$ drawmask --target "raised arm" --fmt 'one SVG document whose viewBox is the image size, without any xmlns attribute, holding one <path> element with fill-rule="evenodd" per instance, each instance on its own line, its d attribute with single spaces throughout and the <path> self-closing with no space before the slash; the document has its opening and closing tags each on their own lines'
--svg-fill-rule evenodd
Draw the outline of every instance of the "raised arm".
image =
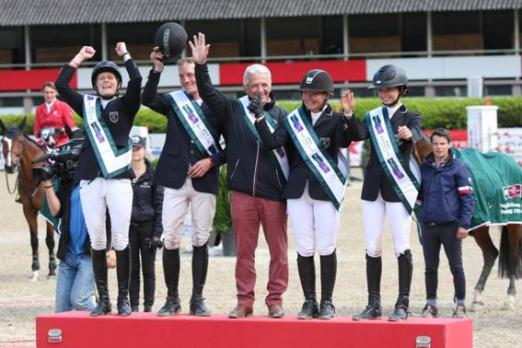
<svg viewBox="0 0 522 348">
<path fill-rule="evenodd" d="M 340 101 L 343 107 L 343 112 L 345 119 L 343 123 L 343 130 L 345 133 L 348 140 L 353 141 L 365 140 L 365 139 L 369 138 L 369 133 L 365 122 L 358 122 L 354 114 L 355 102 L 356 102 L 354 94 L 348 88 L 342 92 Z"/>
<path fill-rule="evenodd" d="M 159 82 L 161 74 L 164 68 L 163 59 L 163 54 L 159 51 L 158 47 L 154 47 L 150 55 L 150 59 L 153 64 L 153 68 L 150 72 L 142 96 L 142 104 L 163 115 L 167 115 L 170 109 L 169 105 L 162 96 L 157 96 L 157 89 Z"/>
<path fill-rule="evenodd" d="M 125 67 L 129 76 L 129 80 L 125 96 L 123 98 L 123 102 L 126 108 L 130 115 L 134 118 L 140 107 L 141 103 L 141 89 L 142 77 L 140 72 L 134 61 L 127 50 L 125 42 L 118 42 L 116 45 L 115 50 L 118 56 L 123 58 L 125 63 Z"/>
<path fill-rule="evenodd" d="M 73 59 L 61 69 L 59 74 L 55 83 L 61 98 L 72 107 L 75 112 L 81 117 L 83 117 L 83 96 L 70 87 L 70 83 L 76 71 L 83 61 L 92 58 L 96 52 L 94 48 L 90 46 L 83 46 Z"/>
<path fill-rule="evenodd" d="M 199 32 L 198 35 L 193 37 L 193 41 L 188 41 L 192 51 L 192 55 L 196 64 L 195 70 L 196 74 L 196 79 L 199 93 L 204 102 L 208 105 L 212 112 L 216 114 L 222 121 L 229 117 L 227 110 L 228 99 L 213 86 L 208 71 L 207 62 L 210 45 L 206 44 L 205 35 Z"/>
</svg>

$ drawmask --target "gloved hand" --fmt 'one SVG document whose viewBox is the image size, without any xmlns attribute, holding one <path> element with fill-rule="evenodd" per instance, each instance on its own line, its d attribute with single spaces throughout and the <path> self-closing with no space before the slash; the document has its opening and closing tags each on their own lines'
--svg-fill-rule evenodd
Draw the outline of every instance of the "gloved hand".
<svg viewBox="0 0 522 348">
<path fill-rule="evenodd" d="M 253 98 L 247 108 L 248 108 L 249 111 L 253 113 L 256 118 L 261 117 L 263 114 L 263 104 L 261 100 L 261 96 L 260 94 L 255 98 Z"/>
<path fill-rule="evenodd" d="M 160 237 L 156 236 L 153 236 L 151 241 L 150 242 L 150 248 L 158 248 L 158 249 L 162 247 L 163 246 L 163 242 L 161 241 Z"/>
<path fill-rule="evenodd" d="M 76 139 L 81 139 L 85 137 L 85 134 L 83 129 L 81 128 L 77 128 L 73 130 L 72 131 L 72 136 L 69 138 Z"/>
</svg>

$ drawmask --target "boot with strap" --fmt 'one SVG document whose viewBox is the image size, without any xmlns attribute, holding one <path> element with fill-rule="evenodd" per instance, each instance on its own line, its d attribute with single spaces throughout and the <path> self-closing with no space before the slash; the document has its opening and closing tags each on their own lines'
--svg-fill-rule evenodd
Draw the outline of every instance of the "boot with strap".
<svg viewBox="0 0 522 348">
<path fill-rule="evenodd" d="M 176 314 L 180 312 L 181 308 L 178 291 L 178 287 L 180 270 L 180 256 L 179 249 L 170 250 L 165 248 L 163 250 L 163 268 L 166 286 L 167 286 L 167 298 L 165 304 L 158 312 L 158 316 L 168 316 Z"/>
<path fill-rule="evenodd" d="M 130 272 L 130 246 L 127 246 L 126 248 L 120 251 L 116 251 L 117 269 L 118 293 L 117 307 L 119 316 L 127 316 L 131 315 L 132 311 L 129 301 L 129 294 Z"/>
<path fill-rule="evenodd" d="M 324 256 L 320 256 L 321 278 L 321 299 L 320 306 L 319 319 L 327 320 L 331 319 L 335 317 L 335 308 L 333 304 L 332 299 L 333 290 L 335 285 L 336 277 L 337 264 L 336 251 L 334 250 L 332 254 Z"/>
<path fill-rule="evenodd" d="M 409 298 L 410 289 L 411 285 L 413 268 L 412 259 L 412 255 L 410 250 L 406 250 L 405 252 L 398 257 L 399 281 L 399 295 L 396 303 L 394 312 L 389 316 L 388 321 L 396 321 L 405 320 L 408 318 Z"/>
<path fill-rule="evenodd" d="M 382 317 L 382 308 L 380 302 L 380 286 L 382 270 L 382 261 L 381 257 L 372 257 L 366 254 L 366 271 L 368 291 L 368 305 L 362 312 L 352 318 L 355 321 L 376 319 Z"/>
<path fill-rule="evenodd" d="M 304 295 L 305 299 L 301 310 L 298 314 L 298 319 L 308 319 L 317 318 L 319 314 L 318 304 L 316 298 L 315 281 L 316 283 L 314 258 L 313 256 L 305 257 L 298 254 L 297 259 L 298 271 Z"/>
<path fill-rule="evenodd" d="M 211 315 L 210 310 L 206 307 L 203 296 L 203 289 L 206 281 L 208 266 L 208 253 L 207 242 L 204 245 L 199 247 L 193 246 L 192 267 L 193 288 L 190 303 L 190 314 L 197 316 L 206 317 Z"/>
<path fill-rule="evenodd" d="M 111 313 L 112 307 L 110 302 L 108 288 L 107 275 L 106 250 L 91 250 L 91 255 L 93 270 L 94 277 L 98 294 L 98 303 L 96 307 L 91 311 L 90 316 L 94 317 L 104 315 Z"/>
</svg>

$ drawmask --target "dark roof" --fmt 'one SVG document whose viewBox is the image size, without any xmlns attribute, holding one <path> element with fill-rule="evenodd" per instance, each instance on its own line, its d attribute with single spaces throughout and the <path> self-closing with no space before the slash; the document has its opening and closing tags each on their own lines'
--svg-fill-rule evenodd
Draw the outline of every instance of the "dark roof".
<svg viewBox="0 0 522 348">
<path fill-rule="evenodd" d="M 0 0 L 0 26 L 40 25 L 108 23 L 151 22 L 156 21 L 255 18 L 311 16 L 320 15 L 367 14 L 411 12 L 496 10 L 517 9 L 522 8 L 522 0 Z"/>
</svg>

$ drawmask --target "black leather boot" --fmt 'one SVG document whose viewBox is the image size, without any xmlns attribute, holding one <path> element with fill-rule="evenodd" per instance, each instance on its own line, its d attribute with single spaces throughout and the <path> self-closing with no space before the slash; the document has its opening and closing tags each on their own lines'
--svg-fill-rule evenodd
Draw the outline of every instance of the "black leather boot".
<svg viewBox="0 0 522 348">
<path fill-rule="evenodd" d="M 335 308 L 332 302 L 332 295 L 335 284 L 336 278 L 337 262 L 336 253 L 335 249 L 332 254 L 324 256 L 320 256 L 321 278 L 321 298 L 319 315 L 319 319 L 329 320 L 335 317 Z"/>
<path fill-rule="evenodd" d="M 206 317 L 211 315 L 210 310 L 206 307 L 203 296 L 203 290 L 206 280 L 208 265 L 208 250 L 206 242 L 204 245 L 199 247 L 193 246 L 192 267 L 193 288 L 190 303 L 190 314 L 192 315 Z"/>
<path fill-rule="evenodd" d="M 382 308 L 380 304 L 380 285 L 382 270 L 382 261 L 381 257 L 372 257 L 366 254 L 366 269 L 368 293 L 368 305 L 362 312 L 352 317 L 352 319 L 356 321 L 363 320 L 376 319 L 382 317 Z"/>
<path fill-rule="evenodd" d="M 163 307 L 158 311 L 158 316 L 168 316 L 173 315 L 181 311 L 181 307 L 178 292 L 178 288 L 180 269 L 180 258 L 179 249 L 171 250 L 164 248 L 163 251 L 163 268 L 166 286 L 167 286 L 167 298 Z"/>
<path fill-rule="evenodd" d="M 117 307 L 119 316 L 129 316 L 132 312 L 129 301 L 129 294 L 130 272 L 130 248 L 128 245 L 126 248 L 120 251 L 116 251 L 117 269 L 118 293 Z"/>
<path fill-rule="evenodd" d="M 398 257 L 399 286 L 399 294 L 398 299 L 395 305 L 395 309 L 393 313 L 389 316 L 388 321 L 396 321 L 405 320 L 408 318 L 409 296 L 412 277 L 413 266 L 412 261 L 412 255 L 410 250 L 406 250 L 405 252 Z"/>
<path fill-rule="evenodd" d="M 304 257 L 298 254 L 297 259 L 298 271 L 304 295 L 305 301 L 302 306 L 301 310 L 298 314 L 298 319 L 308 319 L 317 318 L 319 314 L 318 304 L 316 298 L 315 281 L 316 283 L 315 271 L 314 256 Z"/>
<path fill-rule="evenodd" d="M 96 285 L 98 293 L 98 303 L 96 307 L 91 311 L 90 316 L 94 317 L 104 315 L 111 313 L 112 308 L 109 297 L 107 277 L 106 250 L 99 250 L 99 251 L 91 249 L 91 256 L 93 268 L 93 272 Z"/>
</svg>

